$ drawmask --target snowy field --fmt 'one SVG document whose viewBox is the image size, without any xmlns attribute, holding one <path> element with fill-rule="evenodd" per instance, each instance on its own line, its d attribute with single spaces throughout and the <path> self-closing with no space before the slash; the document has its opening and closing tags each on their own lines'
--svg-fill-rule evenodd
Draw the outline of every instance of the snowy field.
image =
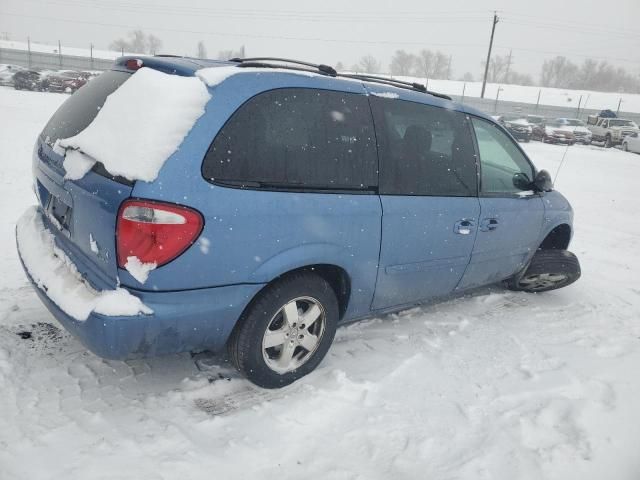
<svg viewBox="0 0 640 480">
<path fill-rule="evenodd" d="M 0 88 L 0 479 L 210 479 L 259 478 L 497 480 L 536 479 L 639 480 L 640 368 L 640 228 L 638 192 L 640 156 L 596 147 L 570 146 L 556 185 L 572 202 L 576 212 L 576 230 L 572 250 L 580 257 L 584 277 L 569 288 L 538 295 L 508 292 L 497 287 L 457 299 L 341 328 L 325 361 L 309 376 L 279 392 L 263 391 L 234 376 L 215 357 L 201 356 L 195 361 L 188 355 L 125 363 L 104 361 L 88 353 L 58 325 L 37 299 L 19 266 L 13 234 L 16 219 L 35 199 L 31 190 L 31 148 L 45 122 L 66 95 L 14 91 Z M 538 166 L 556 172 L 566 147 L 534 143 L 524 145 Z"/>
</svg>

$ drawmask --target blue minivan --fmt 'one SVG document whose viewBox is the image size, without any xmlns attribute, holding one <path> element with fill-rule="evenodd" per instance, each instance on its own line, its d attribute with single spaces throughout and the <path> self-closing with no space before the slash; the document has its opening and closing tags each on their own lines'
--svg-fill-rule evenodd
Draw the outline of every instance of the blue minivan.
<svg viewBox="0 0 640 480">
<path fill-rule="evenodd" d="M 394 311 L 484 285 L 501 282 L 512 290 L 540 292 L 565 286 L 580 278 L 579 260 L 567 250 L 572 234 L 573 211 L 565 198 L 553 189 L 549 173 L 537 169 L 510 134 L 487 115 L 416 85 L 387 78 L 337 73 L 331 67 L 276 59 L 237 59 L 227 62 L 158 56 L 118 59 L 112 68 L 74 93 L 53 116 L 37 140 L 33 158 L 34 184 L 39 203 L 17 225 L 19 255 L 38 295 L 55 317 L 90 350 L 103 358 L 116 359 L 227 348 L 232 363 L 253 383 L 268 388 L 282 387 L 311 372 L 327 353 L 339 324 Z M 135 181 L 110 173 L 97 157 L 90 171 L 76 180 L 69 179 L 57 140 L 73 136 L 89 126 L 107 99 L 142 68 L 192 78 L 202 69 L 235 69 L 207 88 L 211 99 L 176 151 L 170 155 L 153 181 Z M 155 268 L 143 272 L 127 267 L 131 257 Z"/>
</svg>

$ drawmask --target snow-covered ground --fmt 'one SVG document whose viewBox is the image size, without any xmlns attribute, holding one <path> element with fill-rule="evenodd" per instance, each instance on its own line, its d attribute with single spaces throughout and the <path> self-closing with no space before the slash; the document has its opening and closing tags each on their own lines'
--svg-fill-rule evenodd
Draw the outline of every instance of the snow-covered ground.
<svg viewBox="0 0 640 480">
<path fill-rule="evenodd" d="M 13 231 L 16 219 L 35 200 L 31 191 L 30 154 L 35 137 L 65 96 L 0 89 L 0 479 L 196 479 L 205 478 L 440 479 L 488 479 L 637 480 L 640 476 L 638 449 L 640 418 L 640 282 L 640 221 L 637 216 L 640 157 L 617 150 L 570 146 L 556 186 L 570 198 L 576 211 L 576 231 L 572 248 L 582 261 L 583 279 L 566 289 L 535 295 L 487 289 L 462 298 L 340 328 L 332 349 L 318 370 L 296 384 L 277 392 L 259 390 L 231 374 L 215 357 L 182 355 L 128 363 L 105 361 L 92 355 L 62 329 L 40 303 L 23 274 L 15 250 Z M 536 163 L 555 174 L 566 148 L 532 142 L 524 146 Z"/>
</svg>

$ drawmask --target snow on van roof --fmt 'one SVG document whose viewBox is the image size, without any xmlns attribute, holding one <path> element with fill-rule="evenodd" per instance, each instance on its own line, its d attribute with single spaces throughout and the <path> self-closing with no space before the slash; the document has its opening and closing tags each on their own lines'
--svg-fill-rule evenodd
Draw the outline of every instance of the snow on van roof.
<svg viewBox="0 0 640 480">
<path fill-rule="evenodd" d="M 313 77 L 328 77 L 315 72 L 303 70 L 282 68 L 275 68 L 271 67 L 267 68 L 253 67 L 239 67 L 236 65 L 227 65 L 229 66 L 210 67 L 201 69 L 196 72 L 196 76 L 210 87 L 218 85 L 231 76 L 240 73 L 268 73 L 272 72 L 279 73 L 285 73 Z"/>
<path fill-rule="evenodd" d="M 86 162 L 86 156 L 102 163 L 109 173 L 132 180 L 153 181 L 166 161 L 178 148 L 199 117 L 204 113 L 206 104 L 211 97 L 204 83 L 198 78 L 166 74 L 150 68 L 141 68 L 108 97 L 104 105 L 90 125 L 77 135 L 59 141 L 60 146 L 81 151 L 87 156 L 67 155 L 64 166 L 71 178 L 78 179 L 88 171 L 85 165 L 74 166 L 74 162 Z"/>
</svg>

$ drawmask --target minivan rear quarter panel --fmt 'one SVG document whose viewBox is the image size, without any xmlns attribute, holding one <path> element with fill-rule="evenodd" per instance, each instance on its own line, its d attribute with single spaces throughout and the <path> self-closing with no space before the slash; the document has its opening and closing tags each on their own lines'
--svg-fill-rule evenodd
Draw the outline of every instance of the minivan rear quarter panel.
<svg viewBox="0 0 640 480">
<path fill-rule="evenodd" d="M 140 285 L 128 272 L 120 269 L 120 278 L 123 285 L 139 289 L 158 290 L 182 290 L 240 284 L 263 284 L 290 270 L 314 264 L 330 264 L 343 268 L 351 279 L 351 297 L 345 319 L 368 314 L 375 286 L 380 242 L 381 214 L 380 200 L 376 194 L 324 193 L 307 193 L 242 189 L 214 185 L 201 176 L 202 162 L 213 139 L 232 114 L 249 99 L 262 92 L 279 88 L 310 88 L 366 94 L 362 83 L 301 74 L 265 71 L 265 73 L 237 74 L 210 90 L 212 97 L 205 111 L 177 151 L 169 158 L 154 183 L 137 182 L 132 193 L 133 197 L 153 199 L 187 205 L 200 211 L 205 219 L 204 229 L 198 241 L 176 260 L 153 271 L 144 285 Z"/>
</svg>

